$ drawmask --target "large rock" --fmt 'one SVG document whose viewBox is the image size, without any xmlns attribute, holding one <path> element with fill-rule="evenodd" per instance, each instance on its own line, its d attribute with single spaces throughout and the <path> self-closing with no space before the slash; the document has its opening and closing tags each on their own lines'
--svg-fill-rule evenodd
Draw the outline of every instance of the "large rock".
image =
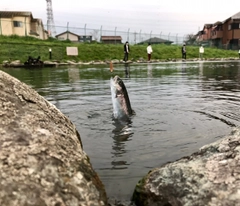
<svg viewBox="0 0 240 206">
<path fill-rule="evenodd" d="M 189 206 L 236 206 L 240 205 L 240 131 L 236 128 L 230 135 L 212 144 L 203 147 L 197 152 L 188 157 L 181 158 L 180 160 L 164 165 L 149 172 L 137 185 L 134 192 L 133 199 L 138 206 L 182 206 L 180 205 Z"/>
<path fill-rule="evenodd" d="M 32 205 L 45 206 L 70 206 L 89 205 L 93 206 L 106 205 L 107 201 L 106 193 L 103 185 L 98 176 L 92 167 L 88 157 L 83 150 L 80 137 L 75 127 L 69 119 L 60 112 L 57 108 L 35 92 L 34 90 L 4 72 L 0 71 L 0 206 L 28 206 Z"/>
</svg>

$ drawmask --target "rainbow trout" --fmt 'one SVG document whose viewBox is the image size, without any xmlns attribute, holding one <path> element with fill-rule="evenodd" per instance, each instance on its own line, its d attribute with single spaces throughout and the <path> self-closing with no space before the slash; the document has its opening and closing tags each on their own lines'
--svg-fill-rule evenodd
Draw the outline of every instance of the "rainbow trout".
<svg viewBox="0 0 240 206">
<path fill-rule="evenodd" d="M 119 76 L 115 76 L 115 77 L 110 79 L 111 94 L 112 98 L 113 108 L 113 117 L 116 119 L 122 119 L 129 118 L 132 114 L 133 116 L 134 112 L 131 107 L 131 105 L 128 94 L 127 90 L 122 80 Z"/>
</svg>

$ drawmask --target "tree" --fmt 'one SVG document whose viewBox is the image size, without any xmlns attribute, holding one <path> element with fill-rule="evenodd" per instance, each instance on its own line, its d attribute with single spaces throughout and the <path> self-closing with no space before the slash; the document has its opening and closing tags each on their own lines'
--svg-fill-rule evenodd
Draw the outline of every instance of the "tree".
<svg viewBox="0 0 240 206">
<path fill-rule="evenodd" d="M 189 34 L 187 35 L 186 36 L 186 43 L 189 45 L 193 45 L 196 41 L 197 37 L 198 36 L 193 34 Z"/>
</svg>

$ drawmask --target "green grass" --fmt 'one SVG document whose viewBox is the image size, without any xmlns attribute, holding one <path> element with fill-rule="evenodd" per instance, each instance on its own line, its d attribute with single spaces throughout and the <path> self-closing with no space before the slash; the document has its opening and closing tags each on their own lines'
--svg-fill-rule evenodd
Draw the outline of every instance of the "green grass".
<svg viewBox="0 0 240 206">
<path fill-rule="evenodd" d="M 112 44 L 90 43 L 72 43 L 69 41 L 59 41 L 53 38 L 46 40 L 41 40 L 31 37 L 21 37 L 14 35 L 12 36 L 0 36 L 0 64 L 5 60 L 20 60 L 23 64 L 28 58 L 28 56 L 36 57 L 41 56 L 42 61 L 49 60 L 49 48 L 53 49 L 52 50 L 52 59 L 57 61 L 64 62 L 68 60 L 79 62 L 100 61 L 113 60 L 115 59 L 122 60 L 124 55 L 123 50 L 123 44 Z M 163 60 L 177 59 L 181 59 L 181 45 L 163 45 L 165 44 L 156 45 L 152 45 L 153 50 L 152 59 Z M 233 50 L 225 50 L 214 48 L 205 48 L 204 58 L 223 58 L 238 57 L 238 52 Z M 141 59 L 147 60 L 147 55 L 146 50 L 147 44 L 145 45 L 130 45 L 130 50 L 129 59 L 135 61 Z M 199 47 L 195 46 L 187 46 L 187 59 L 199 58 Z M 79 56 L 66 56 L 66 47 L 78 47 Z"/>
</svg>

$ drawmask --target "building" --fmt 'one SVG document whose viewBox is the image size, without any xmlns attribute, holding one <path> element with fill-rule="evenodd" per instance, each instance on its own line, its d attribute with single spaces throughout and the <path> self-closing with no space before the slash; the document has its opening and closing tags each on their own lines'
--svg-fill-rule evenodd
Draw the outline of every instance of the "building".
<svg viewBox="0 0 240 206">
<path fill-rule="evenodd" d="M 90 35 L 79 35 L 69 31 L 66 31 L 57 35 L 56 36 L 57 39 L 62 40 L 70 40 L 72 42 L 92 42 L 92 36 Z"/>
<path fill-rule="evenodd" d="M 203 28 L 203 30 L 198 33 L 198 42 L 200 43 L 204 43 L 208 42 L 209 45 L 212 46 L 229 49 L 239 49 L 240 47 L 240 12 L 239 12 L 234 15 L 230 17 L 223 21 L 217 21 L 216 23 L 210 24 L 205 24 Z"/>
<path fill-rule="evenodd" d="M 88 43 L 92 42 L 92 36 L 90 35 L 80 35 L 79 40 L 81 42 L 90 42 Z"/>
<path fill-rule="evenodd" d="M 0 11 L 0 35 L 11 35 L 26 36 L 30 36 L 35 37 L 41 39 L 47 39 L 48 37 L 48 33 L 44 29 L 44 27 L 41 19 L 37 19 L 33 17 L 31 12 L 15 11 Z"/>
<path fill-rule="evenodd" d="M 239 49 L 240 45 L 240 12 L 239 12 L 234 15 L 230 17 L 224 21 L 223 22 L 222 28 L 223 32 L 222 40 L 222 44 L 228 48 L 233 49 Z"/>
<path fill-rule="evenodd" d="M 107 44 L 121 44 L 122 42 L 122 37 L 120 36 L 101 36 L 101 42 Z"/>
<path fill-rule="evenodd" d="M 211 37 L 211 33 L 213 25 L 214 24 L 204 24 L 202 31 L 199 32 L 199 41 L 203 42 L 208 41 L 209 41 L 209 40 Z"/>
<path fill-rule="evenodd" d="M 223 22 L 219 22 L 219 21 L 217 22 L 212 25 L 211 32 L 211 37 L 210 37 L 212 45 L 217 46 L 215 47 L 220 47 L 222 45 L 223 31 Z"/>
<path fill-rule="evenodd" d="M 137 44 L 144 44 L 148 43 L 155 44 L 165 44 L 169 45 L 173 43 L 173 41 L 166 40 L 161 38 L 155 37 L 148 39 Z"/>
<path fill-rule="evenodd" d="M 79 40 L 80 36 L 76 34 L 69 31 L 66 31 L 57 35 L 56 36 L 57 39 L 62 40 L 69 40 L 73 42 L 79 42 Z"/>
</svg>

